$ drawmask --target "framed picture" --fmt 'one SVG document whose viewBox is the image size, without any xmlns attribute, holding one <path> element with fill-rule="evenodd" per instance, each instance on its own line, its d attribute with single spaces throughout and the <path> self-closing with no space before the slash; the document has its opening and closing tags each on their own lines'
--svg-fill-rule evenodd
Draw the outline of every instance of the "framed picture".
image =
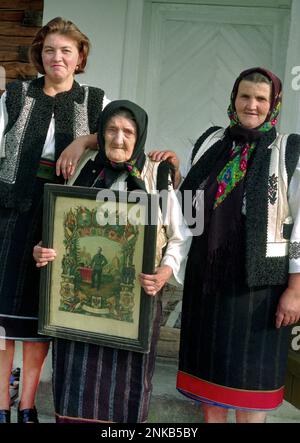
<svg viewBox="0 0 300 443">
<path fill-rule="evenodd" d="M 140 284 L 138 277 L 140 272 L 153 273 L 155 261 L 158 199 L 157 195 L 137 191 L 130 192 L 60 185 L 46 184 L 44 195 L 43 245 L 55 249 L 57 253 L 56 259 L 41 269 L 39 332 L 46 335 L 142 352 L 149 352 L 152 323 L 153 298 L 145 293 Z"/>
</svg>

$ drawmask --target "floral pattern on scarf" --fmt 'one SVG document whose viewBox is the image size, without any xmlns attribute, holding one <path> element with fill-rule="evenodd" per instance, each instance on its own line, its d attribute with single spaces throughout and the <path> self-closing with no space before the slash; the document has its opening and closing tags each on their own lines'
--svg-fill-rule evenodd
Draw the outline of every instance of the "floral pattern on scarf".
<svg viewBox="0 0 300 443">
<path fill-rule="evenodd" d="M 218 207 L 244 177 L 246 175 L 249 159 L 254 150 L 256 142 L 248 143 L 233 145 L 230 150 L 230 159 L 223 169 L 217 177 L 218 186 L 215 198 L 214 209 Z M 279 99 L 266 122 L 264 122 L 257 130 L 263 133 L 267 132 L 277 124 L 277 118 L 280 110 L 281 102 Z M 230 121 L 230 127 L 241 125 L 233 105 L 234 101 L 234 97 L 232 92 L 231 98 L 231 102 L 228 108 L 228 114 Z"/>
</svg>

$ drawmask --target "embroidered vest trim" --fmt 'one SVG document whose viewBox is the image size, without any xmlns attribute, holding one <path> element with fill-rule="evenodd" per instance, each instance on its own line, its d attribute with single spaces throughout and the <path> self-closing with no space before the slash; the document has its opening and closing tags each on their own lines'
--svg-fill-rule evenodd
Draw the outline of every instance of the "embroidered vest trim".
<svg viewBox="0 0 300 443">
<path fill-rule="evenodd" d="M 277 134 L 276 139 L 271 142 L 268 148 L 254 153 L 255 158 L 248 172 L 245 185 L 246 199 L 246 258 L 247 282 L 250 287 L 270 284 L 274 285 L 286 283 L 288 276 L 289 240 L 293 221 L 290 213 L 287 196 L 287 190 L 300 154 L 300 139 L 293 134 L 289 135 Z M 212 151 L 217 141 L 221 140 L 224 134 L 224 129 L 217 129 L 210 133 L 194 153 L 194 159 L 193 164 L 199 162 L 199 169 L 202 155 L 212 147 Z"/>
<path fill-rule="evenodd" d="M 80 135 L 96 132 L 102 107 L 104 92 L 97 88 L 91 88 L 87 86 L 80 86 L 75 80 L 70 91 L 62 92 L 53 97 L 45 95 L 43 91 L 44 78 L 42 77 L 31 81 L 23 82 L 15 82 L 8 85 L 7 90 L 6 104 L 8 116 L 8 122 L 5 132 L 5 158 L 0 159 L 0 205 L 9 208 L 15 208 L 21 212 L 26 211 L 30 208 L 32 191 L 36 177 L 36 173 L 52 115 L 54 113 L 55 123 L 55 161 L 59 156 L 64 148 Z"/>
</svg>

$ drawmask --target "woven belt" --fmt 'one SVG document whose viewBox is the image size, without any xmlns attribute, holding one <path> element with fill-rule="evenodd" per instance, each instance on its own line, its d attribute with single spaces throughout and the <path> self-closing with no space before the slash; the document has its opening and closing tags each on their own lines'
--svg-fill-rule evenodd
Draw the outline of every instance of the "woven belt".
<svg viewBox="0 0 300 443">
<path fill-rule="evenodd" d="M 56 175 L 55 162 L 47 159 L 41 159 L 39 163 L 37 173 L 37 177 L 51 181 L 55 181 Z"/>
</svg>

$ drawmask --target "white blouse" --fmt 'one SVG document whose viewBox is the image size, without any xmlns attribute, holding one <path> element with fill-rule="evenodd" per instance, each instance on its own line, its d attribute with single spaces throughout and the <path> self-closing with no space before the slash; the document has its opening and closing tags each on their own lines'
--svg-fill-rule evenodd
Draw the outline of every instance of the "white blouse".
<svg viewBox="0 0 300 443">
<path fill-rule="evenodd" d="M 187 258 L 191 243 L 192 236 L 190 231 L 184 222 L 180 205 L 174 190 L 169 190 L 168 195 L 167 216 L 164 222 L 168 239 L 167 247 L 161 262 L 161 265 L 169 265 L 172 269 L 174 278 L 179 284 L 183 285 Z M 170 284 L 175 284 L 175 280 L 171 278 L 169 281 Z"/>
</svg>

